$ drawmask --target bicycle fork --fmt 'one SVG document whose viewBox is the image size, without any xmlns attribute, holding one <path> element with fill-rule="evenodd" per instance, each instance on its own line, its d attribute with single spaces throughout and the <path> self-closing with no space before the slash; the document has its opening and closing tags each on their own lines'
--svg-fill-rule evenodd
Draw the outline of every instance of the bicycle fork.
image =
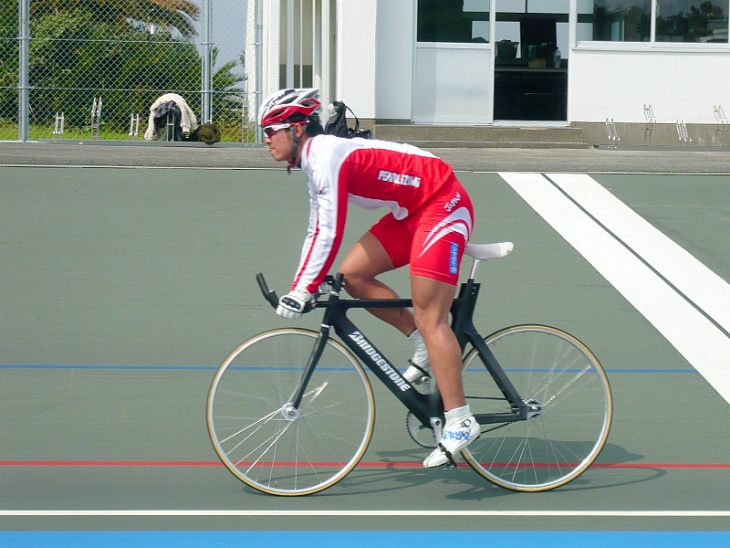
<svg viewBox="0 0 730 548">
<path fill-rule="evenodd" d="M 326 387 L 326 383 L 307 392 L 306 390 L 315 368 L 326 346 L 329 337 L 330 325 L 322 325 L 319 335 L 310 354 L 309 358 L 299 382 L 293 393 L 289 403 L 285 405 L 282 411 L 282 415 L 288 420 L 295 420 L 299 416 L 301 404 L 303 400 L 306 396 L 311 396 L 311 402 L 315 399 L 323 392 Z"/>
</svg>

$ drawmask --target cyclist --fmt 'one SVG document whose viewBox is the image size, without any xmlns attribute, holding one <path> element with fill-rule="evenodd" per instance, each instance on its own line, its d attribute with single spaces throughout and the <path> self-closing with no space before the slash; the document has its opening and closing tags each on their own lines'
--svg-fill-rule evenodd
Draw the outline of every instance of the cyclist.
<svg viewBox="0 0 730 548">
<path fill-rule="evenodd" d="M 440 466 L 453 461 L 453 454 L 463 449 L 479 436 L 480 429 L 465 401 L 461 373 L 461 350 L 449 323 L 449 314 L 458 281 L 460 261 L 473 226 L 473 209 L 469 196 L 446 163 L 429 153 L 409 145 L 374 140 L 341 138 L 325 134 L 320 121 L 321 104 L 316 89 L 285 89 L 274 93 L 265 100 L 259 112 L 259 123 L 265 133 L 265 143 L 274 160 L 288 162 L 288 169 L 299 166 L 307 178 L 310 197 L 309 227 L 290 292 L 280 298 L 277 314 L 290 319 L 299 318 L 331 267 L 343 238 L 348 202 L 372 209 L 386 206 L 392 210 L 362 236 L 345 257 L 339 269 L 345 276 L 347 292 L 356 299 L 398 299 L 395 291 L 376 278 L 379 274 L 410 264 L 413 309 L 371 309 L 371 313 L 395 327 L 414 342 L 415 352 L 403 377 L 413 384 L 432 369 L 444 403 L 446 420 L 439 445 L 424 461 L 424 467 Z"/>
</svg>

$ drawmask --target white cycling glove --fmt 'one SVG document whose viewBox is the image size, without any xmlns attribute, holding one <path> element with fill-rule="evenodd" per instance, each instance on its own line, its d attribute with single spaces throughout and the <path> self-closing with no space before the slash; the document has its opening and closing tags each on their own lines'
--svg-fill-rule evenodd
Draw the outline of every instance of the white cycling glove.
<svg viewBox="0 0 730 548">
<path fill-rule="evenodd" d="M 306 304 L 311 301 L 313 295 L 305 290 L 295 290 L 283 296 L 279 300 L 278 306 L 276 310 L 277 314 L 287 319 L 299 319 L 303 314 Z"/>
</svg>

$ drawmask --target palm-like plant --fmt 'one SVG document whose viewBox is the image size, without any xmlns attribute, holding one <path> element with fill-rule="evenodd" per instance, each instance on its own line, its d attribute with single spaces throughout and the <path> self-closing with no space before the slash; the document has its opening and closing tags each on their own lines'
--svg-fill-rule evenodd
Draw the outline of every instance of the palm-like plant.
<svg viewBox="0 0 730 548">
<path fill-rule="evenodd" d="M 66 12 L 80 8 L 92 13 L 98 21 L 112 23 L 121 27 L 127 25 L 131 21 L 151 23 L 166 29 L 177 29 L 184 37 L 189 38 L 198 34 L 193 24 L 200 18 L 200 7 L 191 0 L 117 0 L 113 1 L 105 0 L 31 0 L 30 5 L 31 14 L 36 16 Z"/>
</svg>

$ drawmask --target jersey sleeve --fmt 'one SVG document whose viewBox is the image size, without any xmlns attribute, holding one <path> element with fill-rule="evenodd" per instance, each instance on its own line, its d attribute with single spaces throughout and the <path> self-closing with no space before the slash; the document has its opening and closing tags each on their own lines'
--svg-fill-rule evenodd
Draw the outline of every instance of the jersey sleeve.
<svg viewBox="0 0 730 548">
<path fill-rule="evenodd" d="M 307 233 L 291 289 L 302 289 L 314 294 L 330 270 L 342 241 L 347 214 L 348 196 L 346 177 L 341 173 L 341 161 L 337 161 L 337 156 L 327 146 L 315 146 L 319 143 L 308 143 L 316 150 L 307 150 L 309 157 L 307 172 L 310 200 L 310 213 Z"/>
</svg>

